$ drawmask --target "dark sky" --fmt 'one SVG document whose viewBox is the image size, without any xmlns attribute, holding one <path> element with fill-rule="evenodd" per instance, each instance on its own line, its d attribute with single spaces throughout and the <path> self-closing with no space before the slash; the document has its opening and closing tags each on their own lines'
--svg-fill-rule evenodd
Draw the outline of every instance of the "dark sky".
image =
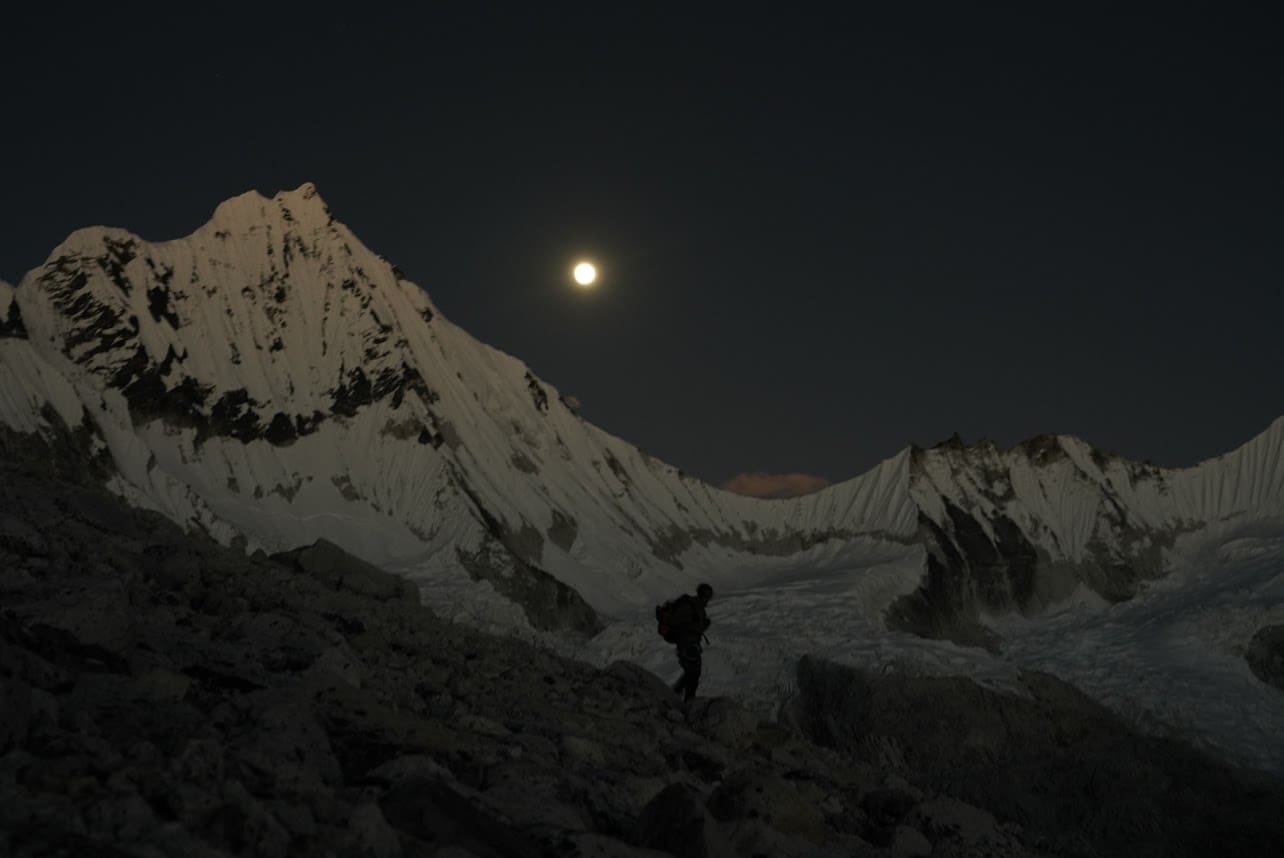
<svg viewBox="0 0 1284 858">
<path fill-rule="evenodd" d="M 745 471 L 809 473 L 840 481 L 913 443 L 929 445 L 955 433 L 1009 444 L 1042 431 L 1077 434 L 1112 452 L 1179 466 L 1233 449 L 1284 413 L 1284 175 L 1284 76 L 1275 27 L 1219 5 L 1131 18 L 1075 4 L 1000 6 L 897 4 L 896 17 L 740 6 L 724 14 L 664 11 L 656 4 L 598 4 L 589 8 L 530 3 L 528 12 L 395 13 L 354 5 L 338 18 L 322 3 L 283 12 L 217 7 L 147 18 L 110 3 L 91 14 L 5 13 L 0 155 L 0 277 L 15 282 L 73 229 L 97 223 L 127 228 L 153 241 L 181 237 L 206 221 L 219 201 L 252 188 L 269 194 L 313 180 L 338 218 L 425 288 L 445 314 L 482 340 L 524 359 L 545 380 L 583 401 L 583 416 L 693 474 L 718 482 Z M 587 295 L 568 286 L 568 266 L 582 253 L 601 262 L 602 287 Z"/>
</svg>

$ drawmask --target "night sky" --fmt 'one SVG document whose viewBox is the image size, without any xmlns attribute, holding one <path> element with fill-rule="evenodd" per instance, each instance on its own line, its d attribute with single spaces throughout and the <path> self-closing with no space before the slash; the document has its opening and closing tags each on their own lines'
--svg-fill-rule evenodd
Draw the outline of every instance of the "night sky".
<svg viewBox="0 0 1284 858">
<path fill-rule="evenodd" d="M 524 359 L 542 379 L 580 400 L 584 417 L 695 475 L 719 484 L 743 472 L 798 473 L 841 481 L 914 443 L 928 446 L 955 433 L 1007 445 L 1043 431 L 1076 434 L 1113 453 L 1180 466 L 1231 450 L 1284 413 L 1284 174 L 1284 70 L 1275 27 L 1220 6 L 1132 18 L 1075 4 L 1000 6 L 897 4 L 897 17 L 811 14 L 774 7 L 702 15 L 668 6 L 602 3 L 588 8 L 533 3 L 525 13 L 392 13 L 355 3 L 339 18 L 321 3 L 279 13 L 220 6 L 146 19 L 115 3 L 89 14 L 5 13 L 0 156 L 0 277 L 15 283 L 76 227 L 121 226 L 153 241 L 181 237 L 204 223 L 221 200 L 254 188 L 268 195 L 312 180 L 338 219 L 427 290 L 443 313 L 483 341 Z M 592 293 L 571 288 L 568 268 L 582 254 L 599 261 L 604 279 Z"/>
</svg>

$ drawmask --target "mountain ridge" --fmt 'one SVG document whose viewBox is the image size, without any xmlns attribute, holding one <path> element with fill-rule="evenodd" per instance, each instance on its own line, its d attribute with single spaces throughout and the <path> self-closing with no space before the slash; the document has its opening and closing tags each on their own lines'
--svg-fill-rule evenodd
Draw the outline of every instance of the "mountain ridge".
<svg viewBox="0 0 1284 858">
<path fill-rule="evenodd" d="M 521 605 L 532 625 L 593 630 L 596 614 L 615 615 L 704 576 L 723 588 L 758 584 L 803 566 L 839 567 L 874 549 L 922 552 L 923 575 L 886 607 L 892 621 L 919 633 L 973 640 L 977 621 L 989 612 L 1037 612 L 1085 587 L 1108 601 L 1126 599 L 1174 568 L 1173 546 L 1199 529 L 1284 512 L 1284 417 L 1234 451 L 1187 469 L 1157 469 L 1101 453 L 1073 436 L 1040 436 L 1002 452 L 989 443 L 907 447 L 869 471 L 802 498 L 765 501 L 733 495 L 693 479 L 583 420 L 522 361 L 477 342 L 442 316 L 425 292 L 336 221 L 311 183 L 269 198 L 252 191 L 219 204 L 209 222 L 185 238 L 151 244 L 125 231 L 96 227 L 76 231 L 16 287 L 0 287 L 4 423 L 22 431 L 38 431 L 49 405 L 69 427 L 83 427 L 115 464 L 114 490 L 222 539 L 280 551 L 326 536 L 367 559 L 436 575 L 466 573 Z"/>
</svg>

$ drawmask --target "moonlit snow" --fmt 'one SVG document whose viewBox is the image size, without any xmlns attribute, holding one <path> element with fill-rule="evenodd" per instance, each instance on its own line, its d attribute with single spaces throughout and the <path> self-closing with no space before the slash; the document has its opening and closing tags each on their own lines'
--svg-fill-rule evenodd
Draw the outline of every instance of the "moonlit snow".
<svg viewBox="0 0 1284 858">
<path fill-rule="evenodd" d="M 1100 453 L 1078 438 L 1049 435 L 1030 448 L 952 447 L 901 450 L 869 472 L 800 499 L 765 501 L 722 493 L 587 423 L 521 361 L 482 344 L 441 316 L 428 297 L 330 215 L 313 186 L 267 198 L 251 192 L 219 205 L 212 221 L 187 238 L 152 244 L 123 231 L 98 227 L 77 231 L 16 287 L 0 282 L 0 423 L 20 433 L 76 430 L 88 455 L 109 464 L 108 486 L 127 500 L 247 549 L 285 550 L 323 538 L 413 580 L 433 610 L 480 627 L 524 635 L 597 662 L 629 658 L 671 679 L 677 672 L 673 651 L 655 635 L 651 606 L 707 579 L 716 589 L 701 693 L 739 695 L 764 710 L 788 693 L 793 661 L 804 652 L 886 672 L 965 675 L 1005 688 L 1022 668 L 1053 672 L 1150 731 L 1178 730 L 1231 759 L 1284 773 L 1284 694 L 1258 680 L 1244 663 L 1243 648 L 1259 627 L 1284 622 L 1284 417 L 1227 455 L 1181 471 L 1149 468 Z M 924 585 L 928 551 L 954 539 L 960 516 L 995 544 L 1015 531 L 1055 574 L 1027 607 L 981 615 L 999 640 L 1000 654 L 887 629 L 885 610 Z M 574 590 L 605 625 L 584 644 L 532 627 L 528 609 L 497 589 L 521 574 L 515 557 Z M 1114 605 L 1074 578 L 1075 570 L 1107 568 L 1145 556 L 1160 571 Z M 470 575 L 459 559 L 492 567 Z"/>
<path fill-rule="evenodd" d="M 1199 569 L 1157 583 L 1136 599 L 1112 606 L 1088 595 L 1046 614 L 1028 618 L 996 618 L 990 623 L 1003 637 L 1003 654 L 997 657 L 975 648 L 885 630 L 878 607 L 918 579 L 918 561 L 914 556 L 831 571 L 813 578 L 795 577 L 714 595 L 701 694 L 739 696 L 763 714 L 770 714 L 790 691 L 796 658 L 807 653 L 878 672 L 936 676 L 965 675 L 993 688 L 1020 693 L 1014 676 L 1023 669 L 1044 671 L 1065 679 L 1149 733 L 1179 732 L 1220 756 L 1258 768 L 1284 774 L 1284 709 L 1280 691 L 1255 678 L 1243 660 L 1243 647 L 1260 626 L 1284 623 L 1284 532 L 1275 535 L 1231 540 Z M 673 649 L 657 636 L 650 609 L 621 615 L 585 646 L 568 647 L 561 640 L 526 629 L 522 635 L 603 666 L 621 658 L 638 663 L 672 682 L 680 675 Z M 460 582 L 445 595 L 433 585 L 424 586 L 425 601 L 472 623 L 499 632 L 523 627 L 522 616 L 487 587 Z"/>
</svg>

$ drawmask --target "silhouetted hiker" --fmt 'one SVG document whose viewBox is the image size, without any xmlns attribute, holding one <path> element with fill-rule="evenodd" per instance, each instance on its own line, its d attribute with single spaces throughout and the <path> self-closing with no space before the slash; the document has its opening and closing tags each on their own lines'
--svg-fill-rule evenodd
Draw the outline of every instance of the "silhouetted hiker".
<svg viewBox="0 0 1284 858">
<path fill-rule="evenodd" d="M 673 687 L 674 692 L 683 696 L 685 702 L 694 699 L 699 682 L 702 665 L 702 651 L 701 642 L 705 632 L 711 623 L 705 609 L 713 594 L 711 585 L 703 583 L 698 586 L 696 595 L 685 594 L 658 607 L 656 611 L 660 634 L 668 641 L 676 644 L 676 651 L 683 674 Z"/>
</svg>

